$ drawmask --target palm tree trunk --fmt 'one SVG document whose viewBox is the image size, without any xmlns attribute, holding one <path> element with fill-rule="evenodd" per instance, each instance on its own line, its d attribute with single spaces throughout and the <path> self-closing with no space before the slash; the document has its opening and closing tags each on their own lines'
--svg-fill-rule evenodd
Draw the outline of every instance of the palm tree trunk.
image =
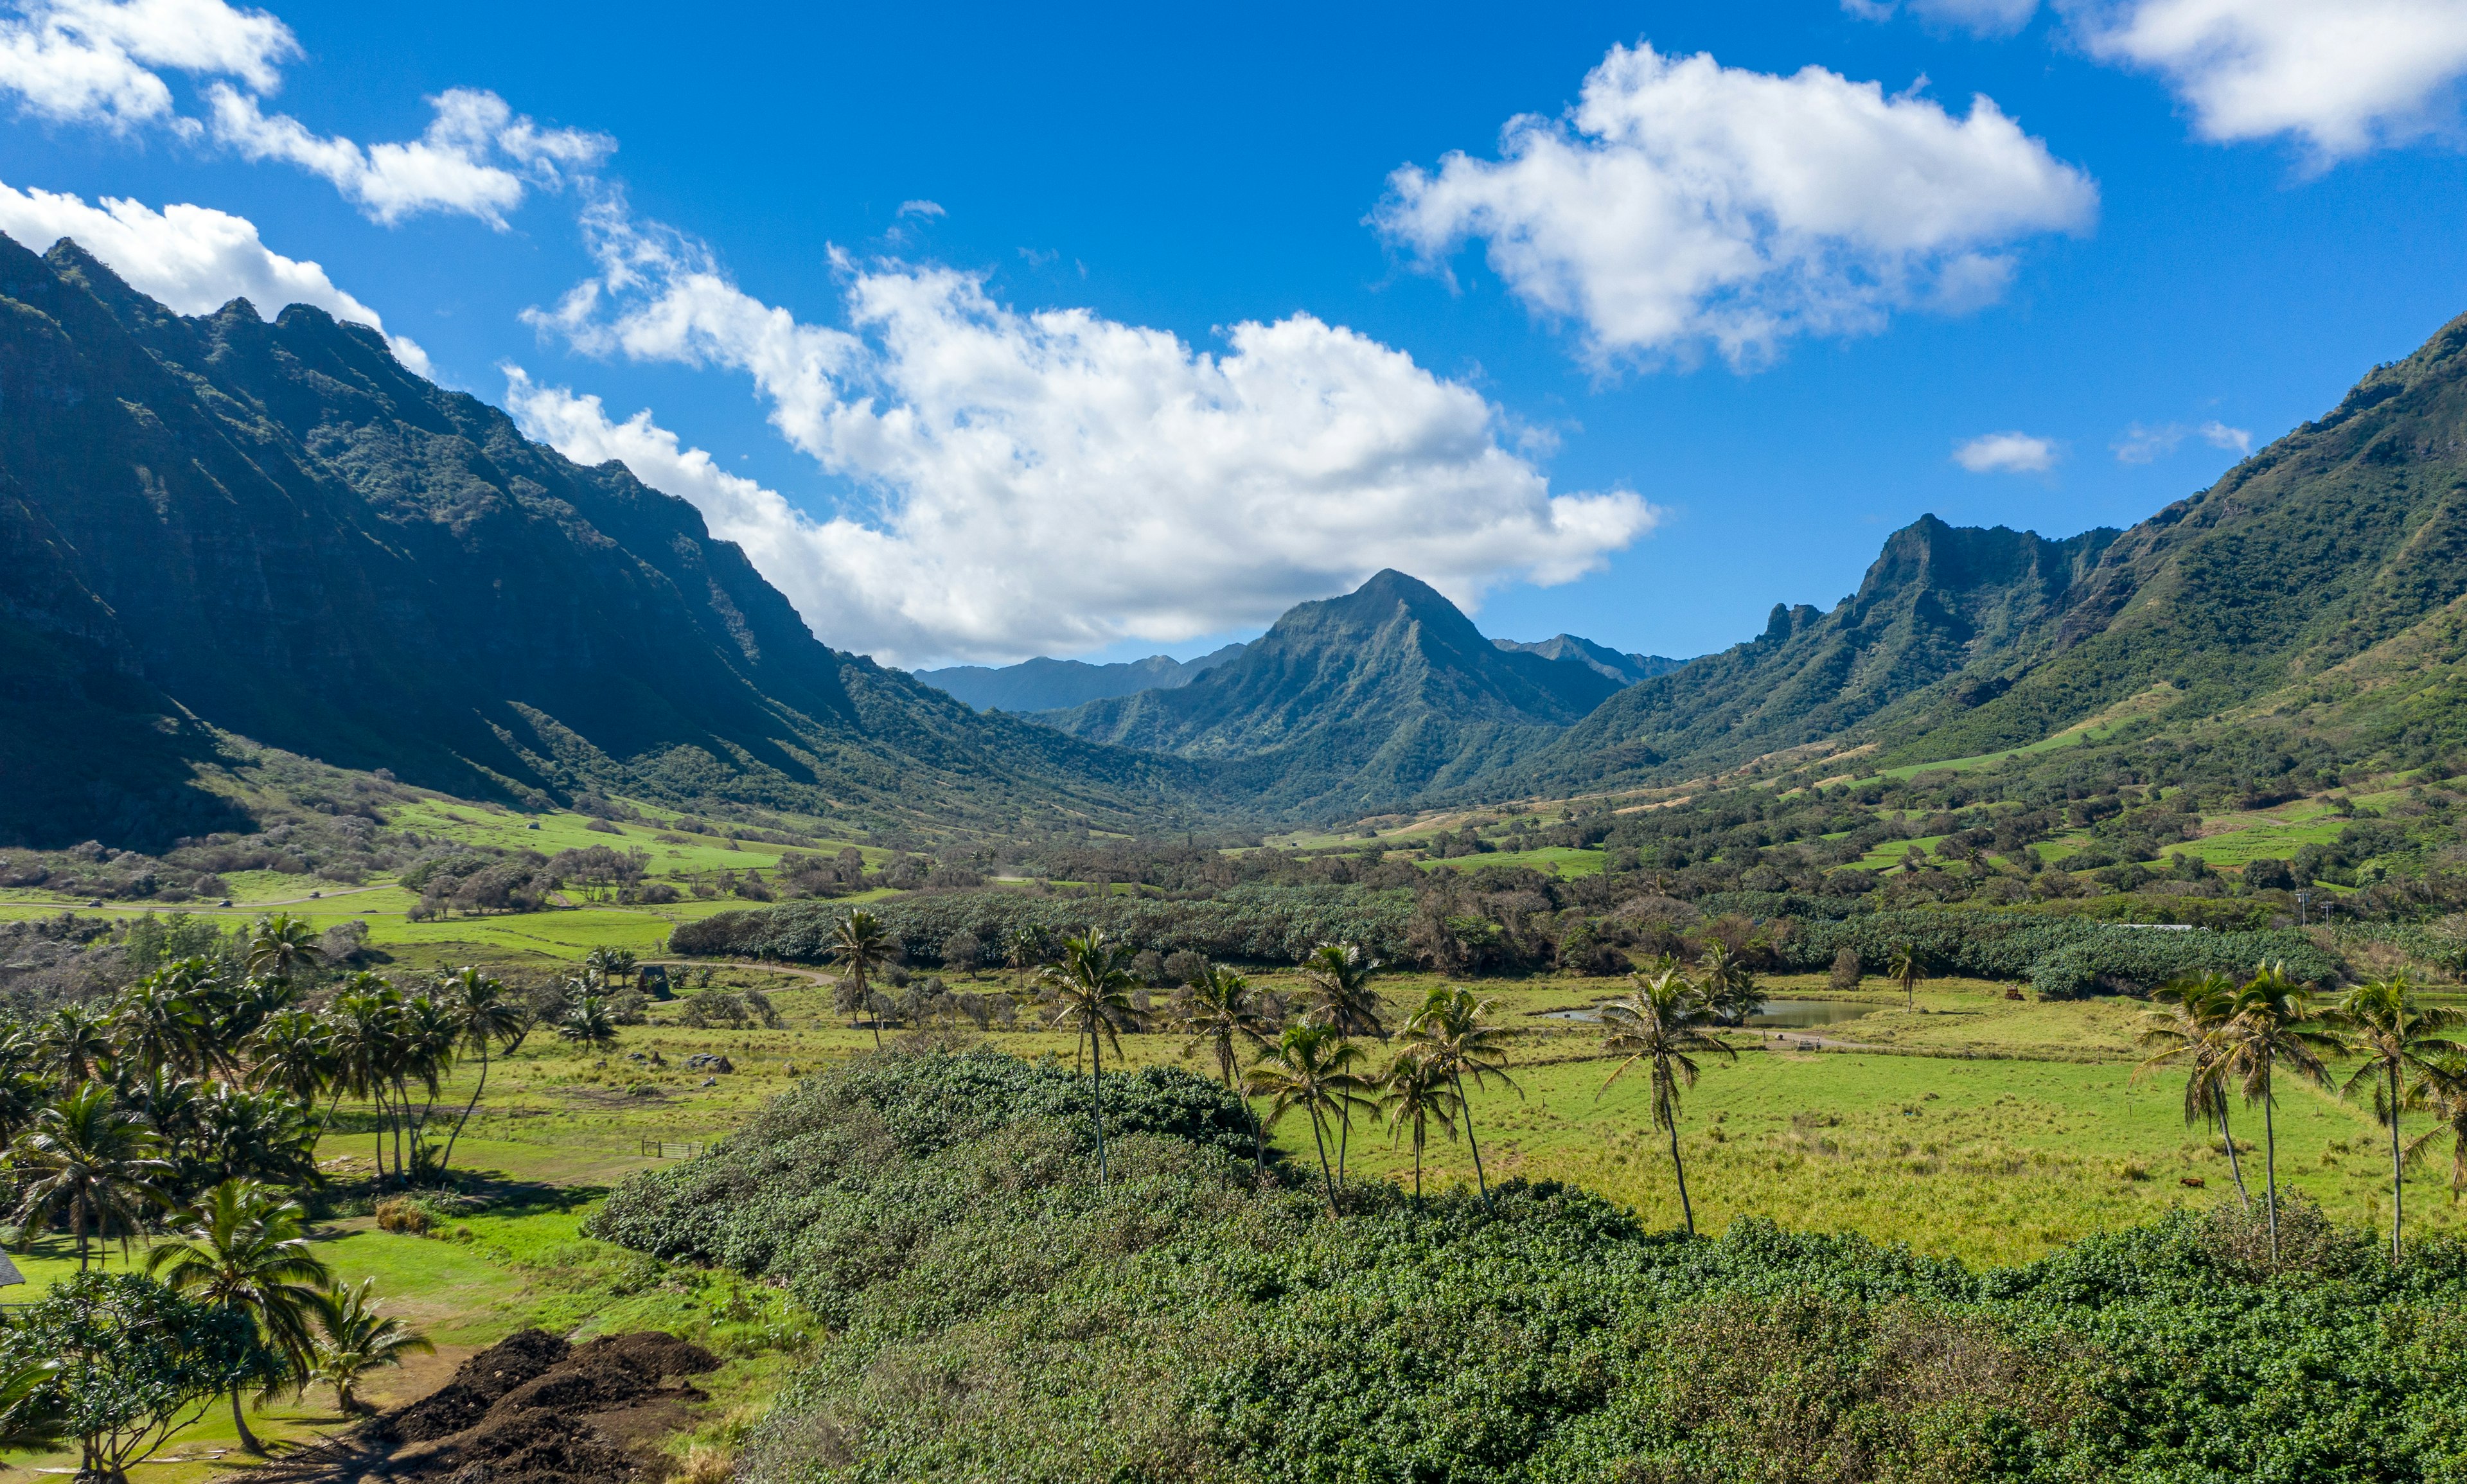
<svg viewBox="0 0 2467 1484">
<path fill-rule="evenodd" d="M 1105 1142 L 1101 1102 L 1101 1041 L 1094 1029 L 1090 1032 L 1092 1086 L 1092 1104 L 1096 1133 L 1097 1149 L 1099 1158 L 1099 1180 L 1100 1187 L 1106 1184 L 1109 1179 L 1107 1152 Z"/>
<path fill-rule="evenodd" d="M 1315 1106 L 1311 1111 L 1314 1136 L 1323 1172 L 1330 1217 L 1338 1215 L 1334 1176 L 1330 1172 L 1324 1141 L 1322 1119 Z"/>
<path fill-rule="evenodd" d="M 2219 1125 L 2233 1179 L 2245 1208 L 2249 1211 L 2252 1204 L 2249 1190 L 2241 1174 L 2239 1158 L 2229 1127 L 2227 1100 L 2223 1091 L 2219 1107 Z"/>
<path fill-rule="evenodd" d="M 2403 1166 L 2399 1124 L 2399 1068 L 2394 1061 L 2388 1068 L 2390 1149 L 2393 1177 L 2393 1214 L 2391 1243 L 2391 1257 L 2394 1268 L 2402 1262 L 2403 1189 Z"/>
<path fill-rule="evenodd" d="M 1350 1123 L 1349 1109 L 1339 1108 L 1340 1135 L 1336 1173 L 1340 1180 L 1346 1179 L 1347 1161 Z"/>
<path fill-rule="evenodd" d="M 391 1121 L 392 1125 L 396 1182 L 403 1185 L 409 1185 L 408 1170 L 404 1160 L 403 1129 L 409 1117 L 409 1106 L 407 1085 L 399 1075 L 395 1078 L 396 1095 Z"/>
<path fill-rule="evenodd" d="M 1241 1093 L 1233 1077 L 1234 1057 L 1229 1045 L 1220 1058 L 1221 1068 L 1228 1091 L 1241 1097 L 1247 1116 L 1253 1125 L 1255 1137 L 1255 1175 L 1264 1178 L 1264 1148 L 1263 1130 L 1256 1109 L 1247 1095 Z"/>
<path fill-rule="evenodd" d="M 2275 1166 L 2275 1127 L 2271 1086 L 2266 1073 L 2263 1085 L 2263 1101 L 2265 1119 L 2267 1214 L 2271 1258 L 2275 1264 L 2278 1257 L 2278 1234 Z"/>
<path fill-rule="evenodd" d="M 1671 1156 L 1679 1193 L 1683 1207 L 1683 1218 L 1686 1232 L 1692 1238 L 1696 1233 L 1692 1218 L 1692 1208 L 1686 1184 L 1684 1166 L 1675 1117 L 1667 1122 Z"/>
<path fill-rule="evenodd" d="M 449 1168 L 452 1155 L 460 1135 L 484 1092 L 489 1066 L 487 1045 L 484 1039 L 481 1046 L 481 1071 L 477 1088 L 457 1121 L 440 1163 L 440 1176 L 444 1175 Z"/>
<path fill-rule="evenodd" d="M 242 1399 L 242 1388 L 236 1386 L 231 1393 L 233 1416 L 239 1443 L 243 1450 L 254 1456 L 263 1457 L 267 1453 L 262 1445 L 250 1429 L 245 1420 Z"/>
<path fill-rule="evenodd" d="M 1477 1169 L 1478 1187 L 1486 1212 L 1496 1213 L 1487 1192 L 1486 1181 L 1476 1137 L 1469 1105 L 1462 1091 L 1460 1075 L 1451 1070 L 1451 1079 L 1464 1118 L 1467 1141 Z"/>
<path fill-rule="evenodd" d="M 1414 1202 L 1415 1209 L 1418 1213 L 1422 1199 L 1422 1167 L 1424 1148 L 1424 1133 L 1417 1116 L 1414 1147 L 1415 1157 L 1415 1189 Z"/>
</svg>

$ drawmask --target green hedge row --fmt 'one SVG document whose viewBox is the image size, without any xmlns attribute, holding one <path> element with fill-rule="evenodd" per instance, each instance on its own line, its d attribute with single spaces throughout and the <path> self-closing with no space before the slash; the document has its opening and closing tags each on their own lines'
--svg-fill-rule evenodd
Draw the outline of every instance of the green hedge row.
<svg viewBox="0 0 2467 1484">
<path fill-rule="evenodd" d="M 1060 897 L 1006 889 L 924 893 L 868 907 L 900 942 L 911 961 L 939 961 L 944 945 L 962 932 L 979 938 L 986 963 L 1000 961 L 1003 943 L 1019 928 L 1037 928 L 1056 937 L 1097 926 L 1137 949 L 1195 952 L 1219 960 L 1293 963 L 1322 942 L 1359 942 L 1384 960 L 1401 956 L 1415 899 L 1411 891 L 1338 887 L 1240 886 L 1205 900 L 1174 901 L 1128 897 Z M 682 954 L 818 963 L 826 959 L 832 928 L 852 909 L 845 903 L 798 903 L 772 909 L 723 913 L 677 927 L 669 947 Z"/>
<path fill-rule="evenodd" d="M 2181 975 L 2211 970 L 2247 974 L 2262 962 L 2283 962 L 2298 979 L 2322 984 L 2338 978 L 2341 964 L 2300 933 L 2285 930 L 2242 933 L 2127 926 L 2076 917 L 1972 911 L 1916 910 L 1867 913 L 1837 922 L 1800 922 L 1776 949 L 1786 970 L 1821 973 L 1845 948 L 1855 950 L 1870 972 L 1880 970 L 1897 944 L 1908 940 L 1919 950 L 1933 974 L 2031 983 L 2046 998 L 2064 999 L 2094 993 L 2108 983 L 2146 989 Z"/>
</svg>

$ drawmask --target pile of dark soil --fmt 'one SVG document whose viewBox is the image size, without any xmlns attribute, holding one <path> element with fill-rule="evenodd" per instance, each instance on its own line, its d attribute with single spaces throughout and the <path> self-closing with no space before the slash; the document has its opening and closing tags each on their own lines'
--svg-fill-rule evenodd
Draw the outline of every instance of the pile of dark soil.
<svg viewBox="0 0 2467 1484">
<path fill-rule="evenodd" d="M 401 1446 L 391 1471 L 397 1478 L 450 1479 L 451 1484 L 622 1484 L 644 1474 L 644 1466 L 617 1439 L 644 1431 L 633 1413 L 702 1399 L 703 1392 L 669 1379 L 707 1373 L 720 1364 L 708 1351 L 668 1334 L 648 1332 L 603 1338 L 576 1346 L 540 1330 L 520 1332 L 464 1362 L 444 1388 L 373 1422 L 372 1432 Z"/>
</svg>

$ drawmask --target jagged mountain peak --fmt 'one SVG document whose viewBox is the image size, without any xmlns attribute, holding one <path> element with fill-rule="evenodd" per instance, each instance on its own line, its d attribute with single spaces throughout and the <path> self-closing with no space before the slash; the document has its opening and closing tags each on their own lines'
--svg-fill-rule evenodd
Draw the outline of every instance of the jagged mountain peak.
<svg viewBox="0 0 2467 1484">
<path fill-rule="evenodd" d="M 1595 668 L 1496 646 L 1443 594 L 1409 574 L 1384 570 L 1348 594 L 1295 606 L 1239 656 L 1181 687 L 1097 701 L 1046 718 L 1079 737 L 1187 757 L 1230 760 L 1269 805 L 1332 812 L 1397 801 L 1505 764 L 1549 739 L 1618 688 L 1620 681 Z"/>
<path fill-rule="evenodd" d="M 0 236 L 0 385 L 10 392 L 0 439 L 0 843 L 149 839 L 185 832 L 218 730 L 348 767 L 377 768 L 457 793 L 523 798 L 597 789 L 749 801 L 863 819 L 1017 819 L 1023 806 L 1068 801 L 1127 819 L 1166 783 L 1193 788 L 1191 770 L 1096 748 L 1010 718 L 978 717 L 948 696 L 823 644 L 735 545 L 713 539 L 691 505 L 643 485 L 618 463 L 588 470 L 522 437 L 503 412 L 429 383 L 398 364 L 377 332 L 299 304 L 265 322 L 244 301 L 185 318 L 134 290 L 70 240 L 40 257 Z"/>
</svg>

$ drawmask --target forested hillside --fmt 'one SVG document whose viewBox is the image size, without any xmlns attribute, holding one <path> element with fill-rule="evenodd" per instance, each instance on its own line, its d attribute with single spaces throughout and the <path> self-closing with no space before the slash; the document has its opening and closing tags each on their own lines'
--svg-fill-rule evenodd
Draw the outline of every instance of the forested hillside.
<svg viewBox="0 0 2467 1484">
<path fill-rule="evenodd" d="M 526 800 L 619 790 L 668 799 L 726 798 L 855 820 L 916 819 L 1017 826 L 1026 813 L 1056 804 L 1102 819 L 1170 821 L 1183 764 L 1096 748 L 1027 723 L 979 715 L 942 692 L 817 641 L 786 600 L 683 501 L 648 489 L 615 461 L 587 470 L 523 438 L 504 413 L 406 371 L 374 332 L 296 304 L 267 325 L 246 302 L 187 319 L 140 295 L 70 241 L 40 257 L 0 238 L 0 841 L 47 846 L 88 838 L 143 845 L 230 824 L 230 808 L 193 781 L 220 759 L 224 733 L 471 796 Z"/>
<path fill-rule="evenodd" d="M 1627 690 L 1512 773 L 1513 785 L 1544 793 L 1697 773 L 1805 743 L 1879 744 L 1888 764 L 1964 757 L 2025 745 L 2131 704 L 2169 730 L 2242 710 L 2352 723 L 2359 735 L 2467 736 L 2467 715 L 2457 708 L 2457 602 L 2467 592 L 2467 319 L 2462 317 L 2405 360 L 2373 370 L 2333 411 L 2253 454 L 2210 488 L 2118 533 L 2097 529 L 2056 543 L 2026 533 L 1957 529 L 1929 517 L 1891 537 L 1857 594 L 1828 613 L 1777 606 L 1763 636 Z"/>
<path fill-rule="evenodd" d="M 1431 790 L 1468 782 L 1546 743 L 1618 687 L 1619 682 L 1596 667 L 1497 646 L 1441 595 L 1410 575 L 1383 571 L 1347 596 L 1298 605 L 1236 659 L 1182 686 L 1093 703 L 1045 719 L 1082 738 L 1197 759 L 1237 760 L 1221 784 L 1257 808 L 1326 814 L 1387 808 Z"/>
</svg>

